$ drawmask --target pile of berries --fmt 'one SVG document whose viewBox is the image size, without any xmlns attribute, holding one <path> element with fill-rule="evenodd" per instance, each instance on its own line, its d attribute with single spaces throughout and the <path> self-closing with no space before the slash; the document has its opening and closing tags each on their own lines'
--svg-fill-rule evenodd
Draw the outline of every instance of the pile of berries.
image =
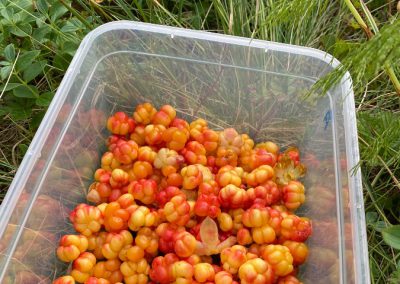
<svg viewBox="0 0 400 284">
<path fill-rule="evenodd" d="M 294 147 L 282 152 L 276 144 L 270 141 L 257 144 L 246 134 L 240 134 L 233 128 L 216 131 L 209 128 L 206 120 L 200 119 L 189 122 L 176 117 L 176 111 L 171 105 L 164 105 L 158 110 L 148 102 L 137 106 L 132 116 L 119 111 L 108 119 L 107 128 L 112 134 L 107 141 L 108 151 L 101 157 L 101 167 L 94 174 L 95 181 L 89 188 L 87 199 L 93 205 L 80 204 L 71 212 L 70 219 L 76 231 L 77 235 L 63 235 L 56 253 L 61 261 L 72 263 L 69 275 L 58 278 L 52 283 L 57 284 L 83 283 L 87 284 L 138 283 L 207 283 L 225 284 L 236 283 L 290 284 L 301 283 L 296 276 L 300 265 L 306 261 L 308 248 L 305 242 L 312 233 L 311 221 L 294 213 L 305 201 L 305 188 L 298 179 L 304 175 L 306 169 L 300 162 L 299 151 Z"/>
</svg>

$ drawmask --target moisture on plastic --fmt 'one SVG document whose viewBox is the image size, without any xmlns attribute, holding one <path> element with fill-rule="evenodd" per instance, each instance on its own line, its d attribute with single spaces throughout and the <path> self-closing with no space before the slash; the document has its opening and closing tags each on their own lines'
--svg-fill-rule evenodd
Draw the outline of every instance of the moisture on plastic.
<svg viewBox="0 0 400 284">
<path fill-rule="evenodd" d="M 348 74 L 327 95 L 304 99 L 304 95 L 318 79 L 339 64 L 331 55 L 318 50 L 263 41 L 133 22 L 117 22 L 104 25 L 91 32 L 81 44 L 36 135 L 0 208 L 0 283 L 50 283 L 68 267 L 56 259 L 55 250 L 59 236 L 73 230 L 67 215 L 75 205 L 84 201 L 94 170 L 99 166 L 100 154 L 104 149 L 104 141 L 108 134 L 104 124 L 108 115 L 121 110 L 131 113 L 136 104 L 148 101 L 159 107 L 164 104 L 171 104 L 177 109 L 178 115 L 186 119 L 205 118 L 215 130 L 231 127 L 248 134 L 257 141 L 271 140 L 284 147 L 295 145 L 299 147 L 308 172 L 304 180 L 308 198 L 300 213 L 312 218 L 314 232 L 308 243 L 310 247 L 309 259 L 299 272 L 304 283 L 370 283 L 363 204 L 359 170 L 353 170 L 359 160 L 352 85 Z"/>
</svg>

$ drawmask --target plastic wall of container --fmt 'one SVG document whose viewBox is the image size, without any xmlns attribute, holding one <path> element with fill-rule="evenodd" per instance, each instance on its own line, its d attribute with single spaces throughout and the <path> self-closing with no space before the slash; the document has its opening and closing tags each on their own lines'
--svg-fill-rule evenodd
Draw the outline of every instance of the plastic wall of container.
<svg viewBox="0 0 400 284">
<path fill-rule="evenodd" d="M 359 170 L 353 170 L 359 160 L 353 93 L 349 73 L 325 96 L 305 100 L 304 95 L 318 79 L 339 64 L 331 55 L 314 49 L 236 37 L 134 22 L 114 22 L 102 26 L 91 32 L 81 44 L 18 171 L 0 210 L 0 283 L 49 283 L 66 270 L 67 266 L 56 259 L 55 248 L 61 234 L 73 231 L 67 215 L 75 205 L 84 201 L 94 171 L 99 165 L 99 154 L 104 148 L 104 140 L 108 134 L 104 127 L 107 116 L 118 110 L 131 111 L 138 102 L 151 101 L 158 107 L 167 103 L 176 107 L 179 115 L 190 120 L 200 117 L 208 120 L 216 130 L 230 126 L 249 134 L 257 141 L 272 140 L 284 146 L 299 145 L 308 172 L 304 181 L 307 192 L 307 200 L 300 213 L 312 218 L 314 233 L 308 242 L 311 250 L 308 262 L 299 272 L 304 283 L 370 283 L 362 193 Z"/>
</svg>

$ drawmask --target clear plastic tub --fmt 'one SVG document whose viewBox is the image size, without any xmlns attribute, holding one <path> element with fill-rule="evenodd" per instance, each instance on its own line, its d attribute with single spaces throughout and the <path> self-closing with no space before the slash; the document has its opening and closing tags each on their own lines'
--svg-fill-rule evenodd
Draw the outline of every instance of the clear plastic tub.
<svg viewBox="0 0 400 284">
<path fill-rule="evenodd" d="M 93 31 L 85 38 L 76 54 L 40 127 L 18 171 L 0 210 L 0 283 L 49 283 L 68 268 L 56 259 L 55 248 L 60 234 L 73 231 L 68 219 L 68 212 L 77 204 L 84 201 L 94 171 L 99 164 L 99 154 L 104 148 L 104 140 L 108 135 L 105 126 L 106 117 L 117 110 L 131 111 L 138 102 L 151 101 L 157 106 L 168 103 L 176 107 L 180 116 L 190 120 L 199 117 L 207 119 L 215 129 L 231 126 L 244 133 L 248 133 L 258 141 L 269 139 L 285 146 L 298 145 L 309 170 L 304 181 L 308 195 L 301 213 L 313 218 L 314 233 L 309 241 L 311 252 L 308 262 L 302 268 L 300 273 L 304 283 L 370 283 L 362 191 L 359 170 L 353 169 L 359 161 L 359 157 L 352 85 L 348 74 L 325 96 L 304 100 L 303 95 L 318 79 L 339 64 L 333 57 L 319 50 L 257 40 L 134 22 L 114 22 L 102 26 Z"/>
</svg>

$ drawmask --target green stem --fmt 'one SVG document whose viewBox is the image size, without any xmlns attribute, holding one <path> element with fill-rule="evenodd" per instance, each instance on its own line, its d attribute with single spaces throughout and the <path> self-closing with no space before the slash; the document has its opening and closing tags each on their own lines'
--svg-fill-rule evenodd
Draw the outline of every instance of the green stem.
<svg viewBox="0 0 400 284">
<path fill-rule="evenodd" d="M 379 29 L 371 13 L 366 5 L 363 0 L 360 0 L 361 6 L 368 20 L 371 27 L 375 34 L 377 34 L 379 33 Z"/>
<path fill-rule="evenodd" d="M 398 95 L 400 95 L 400 82 L 397 77 L 395 73 L 393 68 L 388 64 L 385 65 L 385 70 L 389 77 Z"/>
<path fill-rule="evenodd" d="M 90 25 L 88 23 L 78 12 L 66 3 L 65 2 L 64 0 L 60 0 L 61 4 L 66 7 L 69 11 L 70 12 L 75 16 L 89 29 L 93 29 L 94 28 Z"/>
<path fill-rule="evenodd" d="M 369 28 L 353 4 L 351 0 L 344 0 L 344 1 L 352 14 L 358 23 L 366 33 L 369 38 L 373 35 L 372 34 Z"/>
<path fill-rule="evenodd" d="M 107 20 L 111 21 L 114 19 L 108 15 L 102 8 L 102 7 L 93 0 L 90 0 L 90 5 L 93 5 L 91 6 L 95 8 L 93 9 L 97 9 Z"/>
<path fill-rule="evenodd" d="M 344 0 L 350 11 L 351 12 L 358 23 L 363 29 L 367 35 L 369 39 L 373 37 L 373 34 L 368 26 L 362 18 L 355 7 L 351 1 L 352 0 Z M 385 64 L 384 69 L 386 73 L 391 81 L 398 95 L 400 95 L 400 83 L 395 73 L 393 68 L 389 64 Z M 361 6 L 366 16 L 371 27 L 375 34 L 379 34 L 379 30 L 378 26 L 371 13 L 366 5 L 363 0 L 360 0 Z"/>
<path fill-rule="evenodd" d="M 172 19 L 177 26 L 182 28 L 183 27 L 181 23 L 178 21 L 177 20 L 165 7 L 156 0 L 153 0 L 154 3 L 167 15 Z"/>
<path fill-rule="evenodd" d="M 384 213 L 381 209 L 377 204 L 375 197 L 372 191 L 374 191 L 373 190 L 370 185 L 366 182 L 367 180 L 365 176 L 363 176 L 364 184 L 365 187 L 375 209 L 379 214 L 384 221 L 388 224 L 391 225 L 390 221 L 387 219 Z"/>
<path fill-rule="evenodd" d="M 142 7 L 142 4 L 140 3 L 136 0 L 133 1 L 133 2 L 136 6 L 138 10 L 141 15 L 144 22 L 149 22 L 149 20 L 146 15 Z"/>
</svg>

